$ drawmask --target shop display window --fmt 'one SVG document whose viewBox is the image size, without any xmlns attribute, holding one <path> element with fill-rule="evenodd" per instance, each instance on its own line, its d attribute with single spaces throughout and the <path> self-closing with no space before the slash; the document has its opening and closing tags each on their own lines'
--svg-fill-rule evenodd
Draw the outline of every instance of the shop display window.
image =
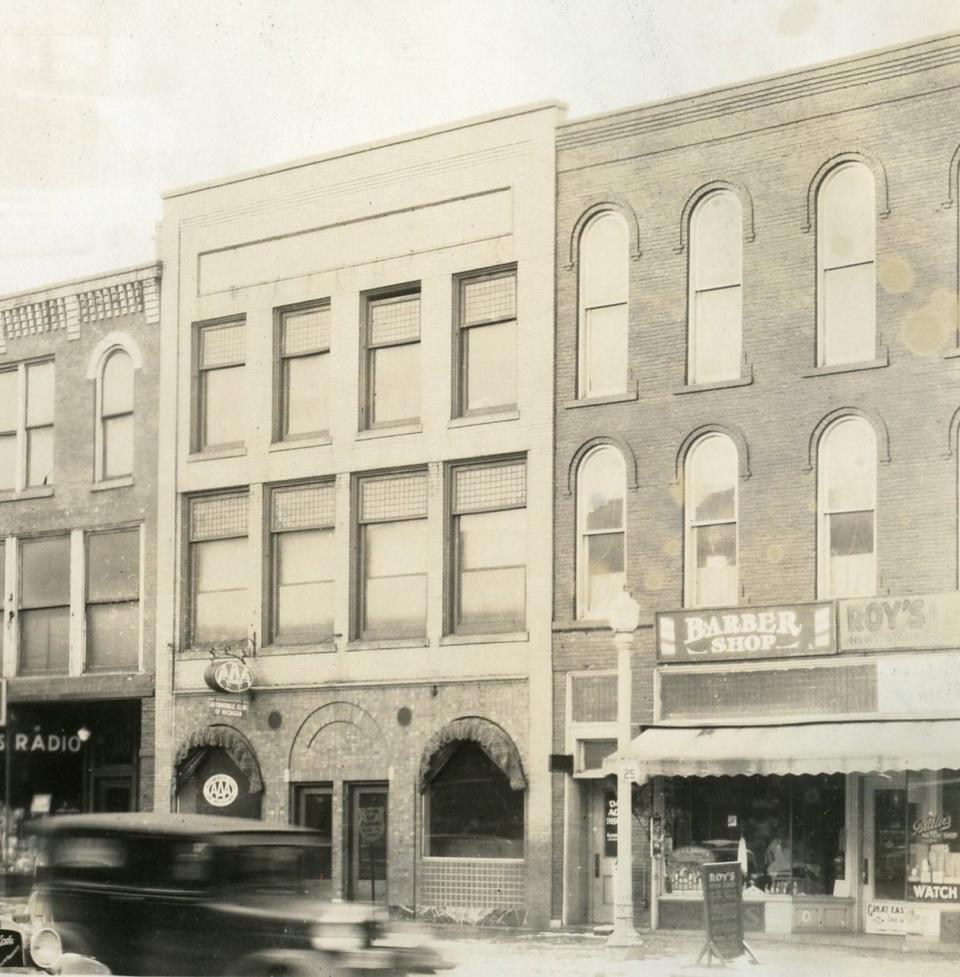
<svg viewBox="0 0 960 977">
<path fill-rule="evenodd" d="M 905 844 L 898 847 L 906 853 L 905 879 L 905 898 L 912 901 L 960 903 L 960 771 L 954 770 L 907 772 L 907 799 L 904 830 Z"/>
<path fill-rule="evenodd" d="M 666 822 L 666 892 L 700 891 L 700 865 L 713 861 L 746 861 L 745 884 L 760 892 L 796 895 L 831 895 L 844 888 L 845 844 L 845 782 L 843 775 L 674 778 L 665 781 Z"/>
<path fill-rule="evenodd" d="M 458 741 L 443 748 L 448 755 L 429 785 L 426 796 L 426 849 L 429 856 L 471 858 L 523 858 L 524 791 L 512 789 L 507 775 L 472 741 Z"/>
</svg>

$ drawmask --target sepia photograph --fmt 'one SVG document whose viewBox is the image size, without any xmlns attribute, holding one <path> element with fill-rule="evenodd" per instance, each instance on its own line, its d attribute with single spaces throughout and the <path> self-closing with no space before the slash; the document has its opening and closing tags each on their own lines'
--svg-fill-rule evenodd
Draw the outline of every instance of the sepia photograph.
<svg viewBox="0 0 960 977">
<path fill-rule="evenodd" d="M 960 0 L 5 0 L 0 6 L 0 973 L 207 977 L 697 977 L 732 972 L 759 977 L 954 977 L 960 964 Z"/>
</svg>

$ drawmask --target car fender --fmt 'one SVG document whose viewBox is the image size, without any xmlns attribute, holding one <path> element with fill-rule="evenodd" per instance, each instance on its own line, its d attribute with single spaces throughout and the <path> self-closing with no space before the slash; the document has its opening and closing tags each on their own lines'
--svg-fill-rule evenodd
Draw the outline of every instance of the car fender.
<svg viewBox="0 0 960 977">
<path fill-rule="evenodd" d="M 335 957 L 311 950 L 289 949 L 273 949 L 251 953 L 234 962 L 224 973 L 233 977 L 340 977 L 344 972 L 338 965 Z"/>
</svg>

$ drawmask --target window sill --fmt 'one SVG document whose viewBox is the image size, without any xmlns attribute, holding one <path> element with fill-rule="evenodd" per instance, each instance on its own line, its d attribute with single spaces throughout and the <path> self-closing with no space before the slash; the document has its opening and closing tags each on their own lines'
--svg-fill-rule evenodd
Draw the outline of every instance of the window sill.
<svg viewBox="0 0 960 977">
<path fill-rule="evenodd" d="M 357 440 L 361 440 L 422 433 L 422 424 L 418 422 L 414 424 L 406 424 L 389 427 L 371 428 L 358 431 L 355 437 Z"/>
<path fill-rule="evenodd" d="M 529 634 L 526 630 L 520 632 L 481 633 L 473 634 L 463 634 L 459 633 L 445 635 L 440 638 L 438 644 L 442 646 L 458 646 L 478 644 L 529 642 Z"/>
<path fill-rule="evenodd" d="M 572 409 L 610 404 L 629 402 L 638 400 L 638 388 L 635 386 L 633 390 L 617 394 L 579 398 L 572 400 L 565 401 L 562 405 L 564 409 Z"/>
<path fill-rule="evenodd" d="M 951 349 L 946 352 L 942 354 L 944 359 L 955 359 L 960 358 L 960 347 Z"/>
<path fill-rule="evenodd" d="M 132 475 L 128 475 L 110 479 L 106 479 L 95 483 L 90 487 L 90 491 L 95 492 L 107 491 L 113 489 L 132 486 L 134 483 L 134 479 Z"/>
<path fill-rule="evenodd" d="M 295 439 L 290 439 L 273 442 L 268 449 L 270 452 L 283 451 L 320 446 L 328 446 L 332 444 L 331 437 L 327 434 L 319 434 L 319 435 Z"/>
<path fill-rule="evenodd" d="M 9 502 L 51 497 L 55 494 L 53 486 L 39 486 L 37 487 L 27 488 L 19 492 L 12 492 L 0 494 L 0 502 Z"/>
<path fill-rule="evenodd" d="M 335 654 L 337 649 L 335 641 L 331 640 L 310 643 L 296 644 L 284 644 L 276 643 L 263 646 L 257 650 L 257 655 L 270 656 L 316 654 Z"/>
<path fill-rule="evenodd" d="M 880 356 L 874 360 L 857 362 L 818 366 L 806 371 L 801 374 L 804 378 L 809 378 L 827 375 L 841 374 L 889 367 L 889 353 L 885 346 L 880 351 Z"/>
<path fill-rule="evenodd" d="M 469 856 L 421 856 L 421 861 L 439 864 L 456 862 L 461 863 L 466 862 L 480 864 L 502 863 L 515 864 L 522 864 L 526 859 L 522 857 L 491 857 Z"/>
<path fill-rule="evenodd" d="M 448 423 L 448 428 L 456 428 L 500 422 L 518 420 L 520 416 L 518 409 L 511 409 L 487 413 L 462 416 L 451 419 Z"/>
<path fill-rule="evenodd" d="M 188 455 L 187 461 L 191 463 L 245 456 L 247 453 L 246 445 L 239 445 L 194 452 Z"/>
<path fill-rule="evenodd" d="M 734 379 L 704 382 L 689 383 L 673 390 L 674 395 L 680 395 L 715 390 L 743 387 L 752 385 L 754 378 L 752 365 L 748 365 L 746 375 Z"/>
<path fill-rule="evenodd" d="M 349 641 L 346 646 L 346 651 L 386 650 L 391 649 L 422 648 L 430 647 L 430 641 L 426 638 L 396 638 L 394 639 L 357 639 Z"/>
</svg>

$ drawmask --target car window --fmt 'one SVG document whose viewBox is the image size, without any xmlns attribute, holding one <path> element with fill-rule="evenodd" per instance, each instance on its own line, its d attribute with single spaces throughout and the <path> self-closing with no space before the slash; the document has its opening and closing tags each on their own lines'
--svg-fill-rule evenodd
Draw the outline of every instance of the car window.
<svg viewBox="0 0 960 977">
<path fill-rule="evenodd" d="M 85 836 L 79 835 L 60 838 L 55 843 L 50 854 L 50 865 L 59 877 L 68 879 L 106 881 L 123 873 L 128 864 L 128 851 L 123 839 L 100 836 Z"/>
</svg>

